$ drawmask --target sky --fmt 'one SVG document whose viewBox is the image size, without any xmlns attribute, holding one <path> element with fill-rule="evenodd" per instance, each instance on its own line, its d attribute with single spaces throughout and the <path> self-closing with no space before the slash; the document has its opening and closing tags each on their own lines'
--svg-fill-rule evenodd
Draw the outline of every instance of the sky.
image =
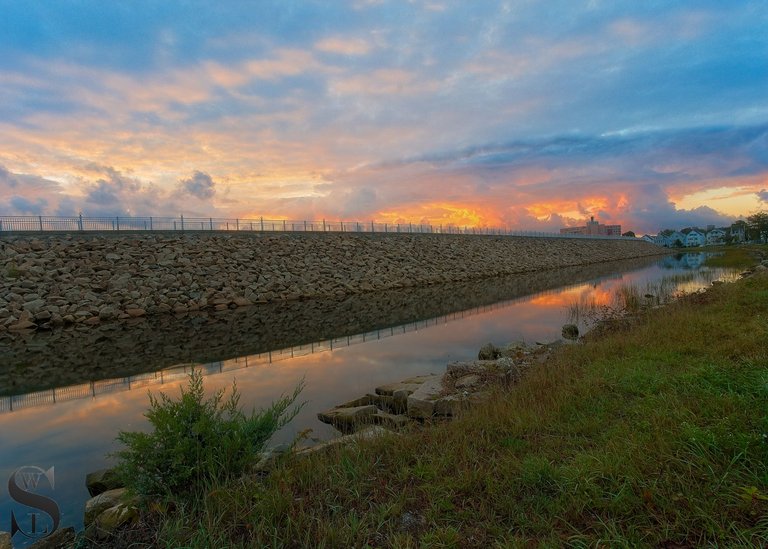
<svg viewBox="0 0 768 549">
<path fill-rule="evenodd" d="M 768 4 L 763 1 L 587 0 L 458 0 L 275 0 L 212 2 L 181 0 L 114 2 L 79 0 L 0 1 L 0 215 L 125 215 L 407 222 L 547 230 L 583 224 L 589 216 L 640 233 L 698 225 L 724 225 L 768 207 Z"/>
</svg>

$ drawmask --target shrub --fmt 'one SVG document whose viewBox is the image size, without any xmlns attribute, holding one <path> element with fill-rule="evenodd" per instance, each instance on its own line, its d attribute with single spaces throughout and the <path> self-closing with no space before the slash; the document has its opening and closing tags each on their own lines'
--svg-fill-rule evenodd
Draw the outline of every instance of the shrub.
<svg viewBox="0 0 768 549">
<path fill-rule="evenodd" d="M 159 399 L 150 393 L 150 408 L 145 414 L 153 428 L 150 433 L 120 431 L 117 440 L 126 446 L 115 454 L 119 460 L 116 470 L 129 490 L 144 499 L 181 500 L 194 497 L 216 486 L 243 475 L 258 458 L 258 454 L 273 434 L 295 417 L 304 404 L 293 406 L 303 386 L 303 382 L 288 396 L 283 396 L 267 408 L 246 416 L 239 405 L 240 395 L 234 382 L 230 396 L 225 401 L 223 388 L 205 400 L 202 374 L 194 371 L 189 377 L 188 389 L 181 388 L 180 399 L 175 400 L 160 392 Z"/>
</svg>

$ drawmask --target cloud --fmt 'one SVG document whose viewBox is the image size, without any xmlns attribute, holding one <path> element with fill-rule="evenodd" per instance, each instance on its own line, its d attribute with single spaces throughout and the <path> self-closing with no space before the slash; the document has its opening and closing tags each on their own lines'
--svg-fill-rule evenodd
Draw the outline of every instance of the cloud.
<svg viewBox="0 0 768 549">
<path fill-rule="evenodd" d="M 195 170 L 191 178 L 180 180 L 178 188 L 180 193 L 190 195 L 201 200 L 207 200 L 212 198 L 216 194 L 215 183 L 209 174 Z"/>
<path fill-rule="evenodd" d="M 11 196 L 10 203 L 11 207 L 17 212 L 22 215 L 38 215 L 45 214 L 48 203 L 46 199 L 42 198 L 38 198 L 34 201 L 21 196 Z"/>
<path fill-rule="evenodd" d="M 366 40 L 355 38 L 329 37 L 321 40 L 315 43 L 315 49 L 325 53 L 345 55 L 359 56 L 367 54 L 371 49 L 370 45 Z"/>
<path fill-rule="evenodd" d="M 768 203 L 768 190 L 764 189 L 761 189 L 760 191 L 756 193 L 760 201 Z"/>
</svg>

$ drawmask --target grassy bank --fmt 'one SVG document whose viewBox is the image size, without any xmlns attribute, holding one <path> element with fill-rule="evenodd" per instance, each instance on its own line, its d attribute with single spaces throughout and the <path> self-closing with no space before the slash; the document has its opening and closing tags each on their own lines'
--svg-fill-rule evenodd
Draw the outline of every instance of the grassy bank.
<svg viewBox="0 0 768 549">
<path fill-rule="evenodd" d="M 733 284 L 719 285 L 666 306 L 641 313 L 630 322 L 616 323 L 578 345 L 568 346 L 512 389 L 455 421 L 297 461 L 286 460 L 270 477 L 216 489 L 192 508 L 149 517 L 142 537 L 160 545 L 315 547 L 519 547 L 537 546 L 684 547 L 712 544 L 727 546 L 763 546 L 768 538 L 768 275 L 761 273 Z"/>
</svg>

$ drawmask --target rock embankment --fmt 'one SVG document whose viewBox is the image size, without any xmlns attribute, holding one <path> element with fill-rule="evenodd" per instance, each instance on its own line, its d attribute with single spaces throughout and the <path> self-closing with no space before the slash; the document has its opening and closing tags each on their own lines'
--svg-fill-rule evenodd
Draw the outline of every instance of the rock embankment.
<svg viewBox="0 0 768 549">
<path fill-rule="evenodd" d="M 381 290 L 472 280 L 530 271 L 661 254 L 662 249 L 641 241 L 442 235 L 299 234 L 239 235 L 182 234 L 178 235 L 49 235 L 37 237 L 6 237 L 0 241 L 0 332 L 45 329 L 67 324 L 95 324 L 150 315 L 207 310 L 222 310 L 259 303 L 353 294 Z"/>
<path fill-rule="evenodd" d="M 537 365 L 544 363 L 561 342 L 529 345 L 518 342 L 501 349 L 489 343 L 480 350 L 477 360 L 449 363 L 444 374 L 427 374 L 376 387 L 373 392 L 318 414 L 318 420 L 333 426 L 343 433 L 354 433 L 373 424 L 396 430 L 408 425 L 413 420 L 421 421 L 436 418 L 453 418 L 464 410 L 487 399 L 495 387 L 508 387 L 518 383 L 526 372 Z"/>
</svg>

